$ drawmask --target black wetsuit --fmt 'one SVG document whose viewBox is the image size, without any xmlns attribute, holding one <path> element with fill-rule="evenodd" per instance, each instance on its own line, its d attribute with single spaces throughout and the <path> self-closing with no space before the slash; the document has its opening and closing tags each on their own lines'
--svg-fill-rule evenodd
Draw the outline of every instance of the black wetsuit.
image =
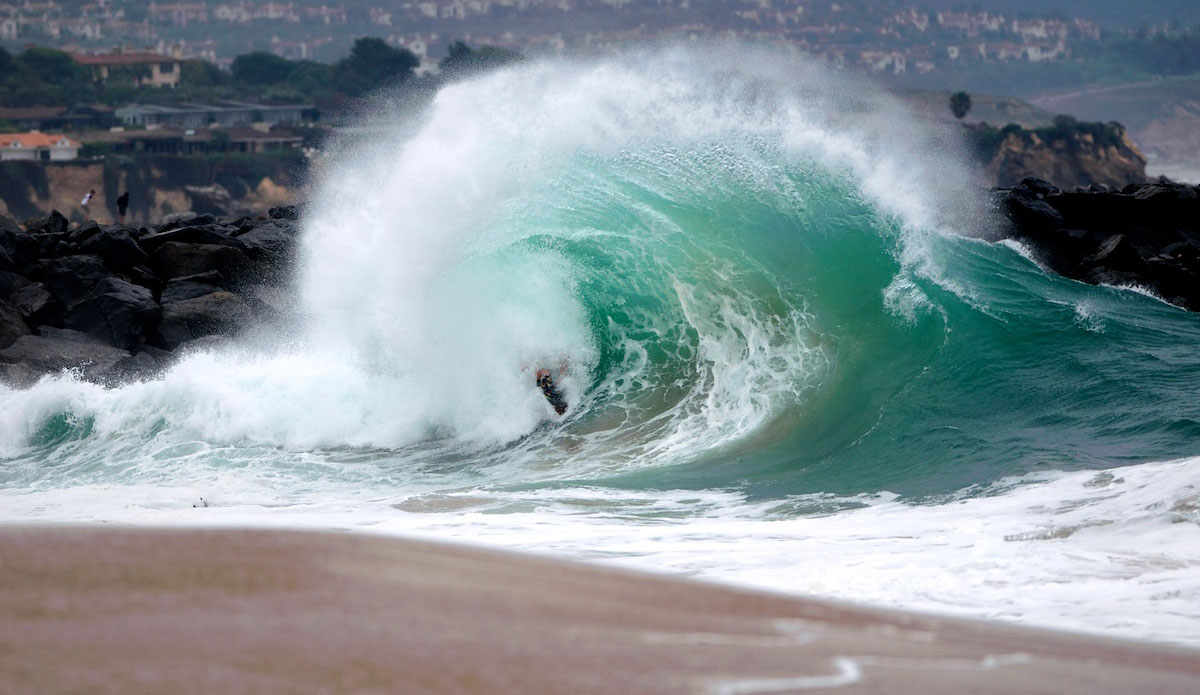
<svg viewBox="0 0 1200 695">
<path fill-rule="evenodd" d="M 548 374 L 537 377 L 536 383 L 549 403 L 553 406 L 556 412 L 560 415 L 565 413 L 568 406 L 562 393 L 557 388 L 552 377 Z"/>
</svg>

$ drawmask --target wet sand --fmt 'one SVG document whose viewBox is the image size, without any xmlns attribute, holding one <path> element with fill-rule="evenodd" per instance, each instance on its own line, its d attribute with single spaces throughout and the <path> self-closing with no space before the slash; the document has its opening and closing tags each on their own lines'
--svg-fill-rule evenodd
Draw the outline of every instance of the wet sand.
<svg viewBox="0 0 1200 695">
<path fill-rule="evenodd" d="M 810 692 L 865 693 L 1200 693 L 1200 651 L 1110 640 L 787 597 L 499 552 L 354 534 L 259 531 L 0 527 L 0 693 L 610 693 L 708 693 L 721 695 Z"/>
</svg>

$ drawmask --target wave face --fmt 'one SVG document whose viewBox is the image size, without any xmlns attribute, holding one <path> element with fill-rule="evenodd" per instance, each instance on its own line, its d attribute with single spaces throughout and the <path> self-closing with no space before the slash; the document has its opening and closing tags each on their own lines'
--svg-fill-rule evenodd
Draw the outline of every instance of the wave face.
<svg viewBox="0 0 1200 695">
<path fill-rule="evenodd" d="M 321 166 L 304 222 L 302 262 L 295 278 L 296 323 L 223 350 L 192 354 L 159 380 L 106 389 L 63 374 L 22 392 L 0 388 L 0 520 L 125 520 L 139 523 L 229 522 L 367 526 L 582 555 L 778 588 L 1188 642 L 1200 626 L 1194 609 L 1183 619 L 1176 599 L 1155 602 L 1153 585 L 1169 572 L 1176 597 L 1200 594 L 1200 571 L 1184 549 L 1196 541 L 1195 463 L 1179 460 L 1200 453 L 1197 318 L 1130 289 L 1089 287 L 1046 274 L 1019 247 L 982 241 L 982 190 L 957 153 L 953 135 L 921 124 L 890 99 L 801 63 L 745 49 L 674 50 L 599 62 L 538 63 L 445 88 L 417 121 L 385 108 Z M 1021 587 L 1109 578 L 1126 594 L 1129 619 L 1091 619 L 1088 591 L 1041 600 Z M 557 417 L 533 384 L 533 370 L 560 370 L 570 410 Z M 864 576 L 801 563 L 765 563 L 779 549 L 823 553 Z M 957 538 L 977 562 L 960 567 L 944 552 L 947 544 L 921 541 L 899 550 L 884 541 L 908 538 Z M 1123 518 L 1136 517 L 1155 529 L 1160 555 L 1144 558 Z M 1086 561 L 1020 562 L 1041 553 L 1067 553 Z"/>
</svg>

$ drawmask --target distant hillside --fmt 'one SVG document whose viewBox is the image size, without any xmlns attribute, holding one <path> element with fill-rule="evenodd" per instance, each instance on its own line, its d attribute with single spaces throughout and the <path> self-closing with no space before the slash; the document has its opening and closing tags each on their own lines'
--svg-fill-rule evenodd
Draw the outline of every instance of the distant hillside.
<svg viewBox="0 0 1200 695">
<path fill-rule="evenodd" d="M 1118 188 L 1146 181 L 1146 158 L 1121 124 L 1108 122 L 1081 122 L 1073 116 L 1050 111 L 1017 98 L 971 94 L 972 108 L 961 122 L 975 157 L 985 169 L 993 185 L 1014 186 L 1026 177 L 1045 179 L 1065 190 L 1097 184 Z M 918 113 L 933 121 L 952 123 L 957 121 L 949 109 L 951 91 L 905 90 L 896 93 Z"/>
<path fill-rule="evenodd" d="M 971 94 L 972 108 L 962 122 L 969 124 L 986 123 L 998 126 L 1017 124 L 1027 128 L 1036 128 L 1050 126 L 1057 112 L 1048 111 L 1015 97 Z M 956 120 L 950 111 L 948 104 L 951 92 L 947 91 L 923 90 L 912 89 L 897 91 L 897 96 L 909 103 L 917 112 L 933 120 L 952 122 Z"/>
<path fill-rule="evenodd" d="M 1138 83 L 1086 89 L 1048 95 L 1033 99 L 1036 105 L 1053 112 L 1069 113 L 1082 119 L 1120 122 L 1126 126 L 1131 138 L 1154 164 L 1164 169 L 1184 167 L 1200 168 L 1200 75 L 1168 78 Z"/>
<path fill-rule="evenodd" d="M 1155 0 L 1137 3 L 1126 0 L 985 0 L 968 3 L 961 0 L 926 0 L 920 4 L 936 10 L 961 9 L 968 7 L 992 12 L 1015 13 L 1027 13 L 1042 16 L 1056 12 L 1068 17 L 1088 18 L 1106 28 L 1136 28 L 1143 24 L 1155 24 L 1177 19 L 1187 26 L 1200 22 L 1200 4 L 1193 0 Z"/>
</svg>

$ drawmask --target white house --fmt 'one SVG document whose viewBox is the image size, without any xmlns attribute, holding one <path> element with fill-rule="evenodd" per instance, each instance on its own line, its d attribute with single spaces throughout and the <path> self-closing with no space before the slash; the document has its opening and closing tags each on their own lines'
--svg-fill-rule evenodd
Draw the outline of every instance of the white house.
<svg viewBox="0 0 1200 695">
<path fill-rule="evenodd" d="M 38 131 L 31 131 L 26 133 L 0 134 L 0 161 L 22 160 L 41 161 L 64 161 L 76 159 L 81 143 L 61 135 L 44 134 Z"/>
</svg>

